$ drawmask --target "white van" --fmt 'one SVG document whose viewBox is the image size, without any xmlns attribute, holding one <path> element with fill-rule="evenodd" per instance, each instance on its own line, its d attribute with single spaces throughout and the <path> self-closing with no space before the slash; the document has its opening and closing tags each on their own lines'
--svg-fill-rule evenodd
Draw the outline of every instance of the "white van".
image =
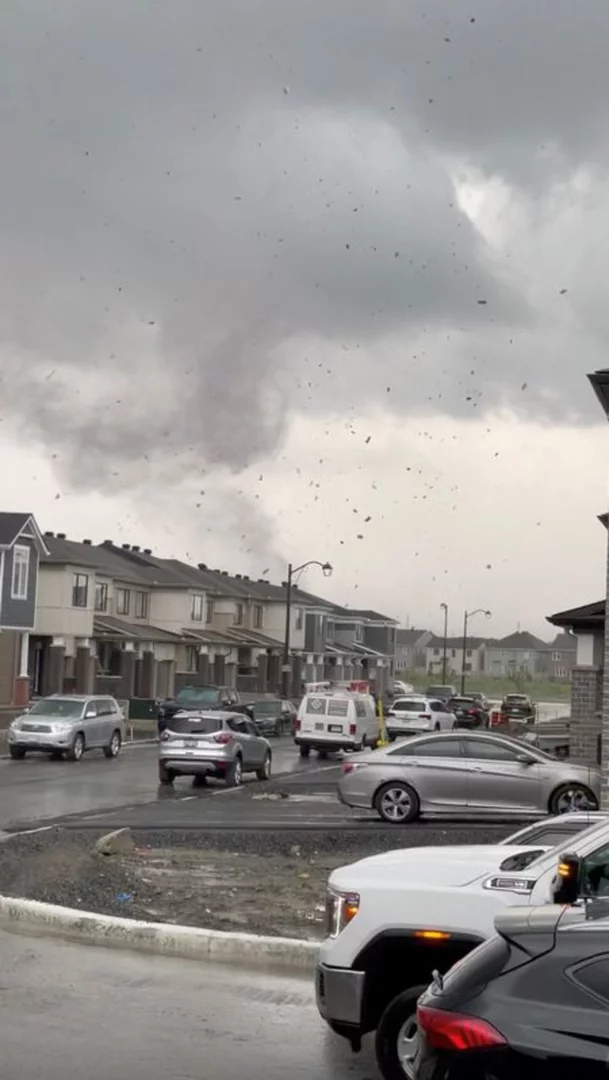
<svg viewBox="0 0 609 1080">
<path fill-rule="evenodd" d="M 343 690 L 308 692 L 301 701 L 295 727 L 295 743 L 299 746 L 301 757 L 308 757 L 312 748 L 322 756 L 340 750 L 361 750 L 368 746 L 374 748 L 380 736 L 380 726 L 374 700 L 370 694 L 353 693 Z"/>
</svg>

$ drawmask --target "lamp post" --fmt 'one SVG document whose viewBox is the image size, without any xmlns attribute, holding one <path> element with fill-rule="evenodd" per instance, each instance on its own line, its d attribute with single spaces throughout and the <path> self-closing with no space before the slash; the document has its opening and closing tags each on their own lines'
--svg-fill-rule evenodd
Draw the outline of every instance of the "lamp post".
<svg viewBox="0 0 609 1080">
<path fill-rule="evenodd" d="M 283 698 L 289 698 L 289 687 L 291 670 L 290 653 L 291 618 L 292 584 L 294 575 L 313 565 L 321 567 L 324 576 L 331 576 L 333 568 L 329 562 L 323 563 L 317 560 L 310 560 L 295 568 L 289 563 L 286 590 L 286 615 L 281 684 Z"/>
<path fill-rule="evenodd" d="M 460 692 L 461 696 L 464 696 L 465 690 L 466 671 L 465 670 L 467 645 L 468 627 L 468 623 L 469 619 L 478 614 L 483 614 L 487 618 L 491 618 L 492 611 L 480 608 L 469 612 L 466 610 L 464 613 L 463 638 L 462 647 L 462 666 Z"/>
<path fill-rule="evenodd" d="M 448 603 L 443 603 L 440 605 L 444 612 L 443 650 L 442 661 L 442 683 L 446 685 L 447 673 L 447 650 L 448 628 Z"/>
</svg>

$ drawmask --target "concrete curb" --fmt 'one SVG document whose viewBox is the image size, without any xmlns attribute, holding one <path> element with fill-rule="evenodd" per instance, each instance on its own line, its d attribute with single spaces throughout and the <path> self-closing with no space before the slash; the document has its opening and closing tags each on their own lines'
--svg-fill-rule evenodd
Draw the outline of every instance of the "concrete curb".
<svg viewBox="0 0 609 1080">
<path fill-rule="evenodd" d="M 147 922 L 103 915 L 25 899 L 0 896 L 0 928 L 11 932 L 56 938 L 81 944 L 125 949 L 183 959 L 227 963 L 268 968 L 278 967 L 310 972 L 314 969 L 320 944 L 312 941 L 209 930 L 200 928 Z"/>
</svg>

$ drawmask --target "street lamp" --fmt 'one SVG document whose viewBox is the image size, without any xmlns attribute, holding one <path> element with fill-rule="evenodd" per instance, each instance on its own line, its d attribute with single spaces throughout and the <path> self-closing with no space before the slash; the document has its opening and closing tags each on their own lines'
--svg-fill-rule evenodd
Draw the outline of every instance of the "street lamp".
<svg viewBox="0 0 609 1080">
<path fill-rule="evenodd" d="M 447 650 L 448 628 L 448 603 L 443 603 L 440 605 L 444 612 L 443 650 L 442 663 L 442 682 L 445 686 L 447 677 Z"/>
<path fill-rule="evenodd" d="M 465 689 L 466 670 L 465 672 L 468 629 L 468 623 L 469 619 L 478 614 L 483 614 L 487 619 L 491 617 L 492 611 L 480 608 L 469 612 L 466 610 L 464 614 L 463 636 L 462 649 L 462 661 L 461 684 L 460 690 L 461 696 L 464 696 Z"/>
<path fill-rule="evenodd" d="M 291 669 L 290 656 L 291 610 L 292 583 L 294 575 L 313 565 L 320 567 L 325 578 L 331 576 L 333 569 L 329 562 L 321 562 L 317 560 L 310 560 L 295 568 L 289 563 L 286 593 L 286 614 L 281 686 L 284 699 L 289 698 L 289 686 Z"/>
</svg>

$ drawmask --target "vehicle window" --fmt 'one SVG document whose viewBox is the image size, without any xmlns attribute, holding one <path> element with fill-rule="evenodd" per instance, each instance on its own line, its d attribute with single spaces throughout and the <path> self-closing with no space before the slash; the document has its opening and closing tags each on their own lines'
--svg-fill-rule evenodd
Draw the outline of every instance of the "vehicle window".
<svg viewBox="0 0 609 1080">
<path fill-rule="evenodd" d="M 325 715 L 326 711 L 327 699 L 324 697 L 313 697 L 309 696 L 306 700 L 306 706 L 305 706 L 307 714 L 320 715 Z"/>
<path fill-rule="evenodd" d="M 228 727 L 232 730 L 241 734 L 249 734 L 249 732 L 246 720 L 235 716 L 236 717 L 229 717 L 226 722 Z"/>
<path fill-rule="evenodd" d="M 280 713 L 282 705 L 281 702 L 275 701 L 254 702 L 254 709 L 256 717 L 276 717 Z"/>
<path fill-rule="evenodd" d="M 435 701 L 430 703 L 430 708 L 432 712 L 444 712 L 444 713 L 448 711 L 446 707 L 443 703 L 438 701 Z"/>
<path fill-rule="evenodd" d="M 464 739 L 465 750 L 466 756 L 471 759 L 496 761 L 515 762 L 518 755 L 518 750 L 509 746 L 487 740 L 477 739 Z M 525 750 L 524 746 L 521 752 Z"/>
<path fill-rule="evenodd" d="M 582 822 L 580 827 L 575 822 L 571 825 L 558 826 L 554 825 L 550 826 L 538 825 L 533 826 L 529 829 L 520 831 L 513 837 L 509 838 L 505 843 L 526 846 L 540 843 L 548 847 L 554 847 L 558 846 L 574 836 L 579 832 L 588 827 L 584 814 L 582 814 Z"/>
<path fill-rule="evenodd" d="M 348 717 L 348 709 L 349 701 L 346 699 L 330 699 L 328 703 L 327 715 L 334 717 Z"/>
<path fill-rule="evenodd" d="M 392 708 L 396 711 L 403 712 L 421 713 L 420 712 L 426 711 L 426 702 L 421 700 L 411 699 L 404 699 L 394 703 Z"/>
<path fill-rule="evenodd" d="M 609 1002 L 609 956 L 605 955 L 585 964 L 570 973 L 572 978 L 575 982 L 594 994 L 605 1002 Z"/>
<path fill-rule="evenodd" d="M 399 744 L 390 752 L 390 756 L 409 756 L 421 758 L 439 757 L 446 758 L 462 758 L 461 739 L 442 739 L 436 737 L 422 742 L 417 740 L 416 744 L 410 743 Z"/>
<path fill-rule="evenodd" d="M 582 895 L 597 898 L 609 898 L 609 845 L 605 845 L 585 858 L 582 867 Z"/>
<path fill-rule="evenodd" d="M 95 703 L 96 714 L 100 717 L 109 715 L 111 714 L 111 710 L 109 701 L 105 700 L 100 700 Z"/>
<path fill-rule="evenodd" d="M 30 715 L 39 715 L 63 717 L 77 717 L 81 715 L 83 710 L 83 700 L 75 701 L 68 698 L 64 699 L 56 699 L 45 699 L 35 704 L 30 711 Z"/>
<path fill-rule="evenodd" d="M 176 715 L 168 721 L 168 726 L 172 732 L 179 734 L 210 734 L 222 729 L 222 721 L 214 717 L 202 717 L 194 715 L 190 715 L 182 716 Z"/>
<path fill-rule="evenodd" d="M 360 700 L 356 699 L 354 704 L 355 706 L 355 714 L 358 719 L 366 718 L 366 708 L 364 702 Z"/>
<path fill-rule="evenodd" d="M 259 732 L 255 724 L 250 720 L 246 720 L 244 724 L 244 732 L 252 736 L 259 737 Z"/>
<path fill-rule="evenodd" d="M 213 705 L 217 704 L 219 696 L 219 691 L 214 688 L 208 688 L 186 687 L 179 691 L 176 697 L 176 701 L 183 702 L 194 703 L 198 705 Z"/>
</svg>

